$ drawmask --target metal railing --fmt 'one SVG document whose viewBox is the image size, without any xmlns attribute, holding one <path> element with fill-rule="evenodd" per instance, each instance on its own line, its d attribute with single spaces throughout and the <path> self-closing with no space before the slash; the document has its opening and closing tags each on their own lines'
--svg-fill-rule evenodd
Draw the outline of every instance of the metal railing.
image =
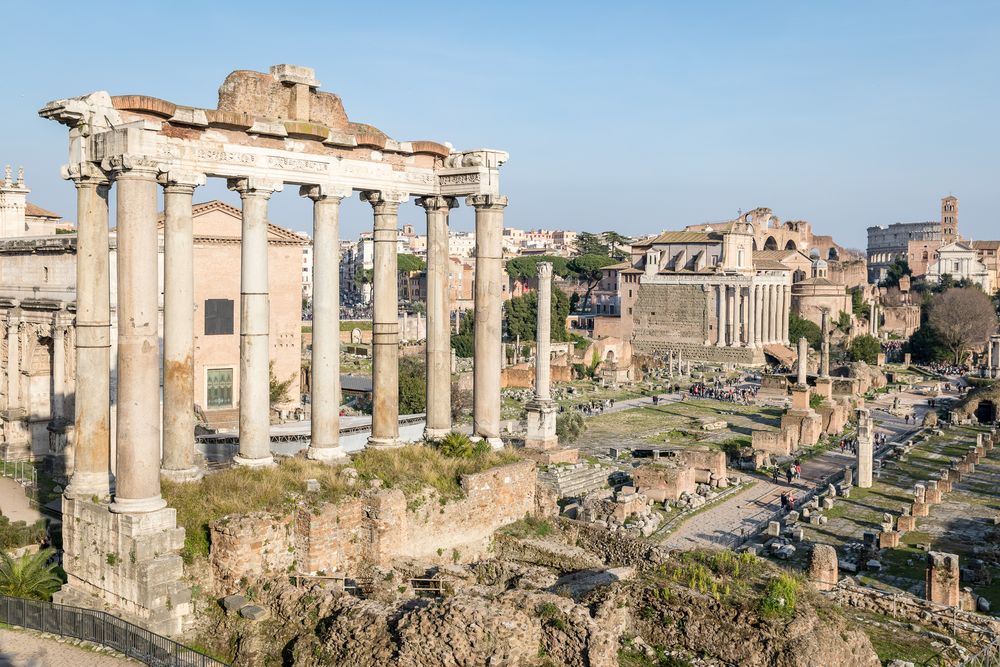
<svg viewBox="0 0 1000 667">
<path fill-rule="evenodd" d="M 0 622 L 61 636 L 70 637 L 103 645 L 152 667 L 229 667 L 227 664 L 174 641 L 104 612 L 35 600 L 4 596 L 0 596 Z"/>
<path fill-rule="evenodd" d="M 30 459 L 23 459 L 9 460 L 5 459 L 0 462 L 0 476 L 11 478 L 23 486 L 30 506 L 38 507 L 38 489 L 37 462 Z"/>
<path fill-rule="evenodd" d="M 985 647 L 978 653 L 962 662 L 960 667 L 996 667 L 1000 666 L 1000 636 Z"/>
</svg>

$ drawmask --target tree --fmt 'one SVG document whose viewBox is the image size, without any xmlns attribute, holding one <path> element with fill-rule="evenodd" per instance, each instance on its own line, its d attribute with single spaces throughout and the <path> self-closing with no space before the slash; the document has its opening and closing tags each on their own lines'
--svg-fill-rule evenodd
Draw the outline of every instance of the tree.
<svg viewBox="0 0 1000 667">
<path fill-rule="evenodd" d="M 855 317 L 862 318 L 866 317 L 868 313 L 868 306 L 865 304 L 863 292 L 861 288 L 852 288 L 850 292 L 852 304 L 852 311 Z"/>
<path fill-rule="evenodd" d="M 910 353 L 914 361 L 925 363 L 943 362 L 950 356 L 950 352 L 938 333 L 931 324 L 925 322 L 911 335 L 903 350 Z"/>
<path fill-rule="evenodd" d="M 615 264 L 616 260 L 606 255 L 586 254 L 574 258 L 568 263 L 568 268 L 580 281 L 585 283 L 587 288 L 583 298 L 584 309 L 590 310 L 591 292 L 599 283 L 603 276 L 602 268 Z"/>
<path fill-rule="evenodd" d="M 426 268 L 426 263 L 420 258 L 415 255 L 405 253 L 397 254 L 397 269 L 399 273 L 407 273 L 421 271 Z"/>
<path fill-rule="evenodd" d="M 951 353 L 953 362 L 959 365 L 970 348 L 984 341 L 997 329 L 997 316 L 990 297 L 978 288 L 965 287 L 949 289 L 934 297 L 931 302 L 928 315 L 928 322 L 939 335 L 942 342 Z"/>
<path fill-rule="evenodd" d="M 907 260 L 901 258 L 895 260 L 889 267 L 885 278 L 880 285 L 884 287 L 899 287 L 900 277 L 912 275 L 912 271 L 909 266 Z"/>
<path fill-rule="evenodd" d="M 54 563 L 48 563 L 54 552 L 50 549 L 44 549 L 32 554 L 26 554 L 16 559 L 0 549 L 0 594 L 7 596 L 43 600 L 49 600 L 54 592 L 60 588 L 63 582 Z"/>
<path fill-rule="evenodd" d="M 877 363 L 878 354 L 881 352 L 881 344 L 875 337 L 866 334 L 855 338 L 851 341 L 848 351 L 849 358 L 853 361 L 861 361 L 873 365 Z"/>
<path fill-rule="evenodd" d="M 851 315 L 844 311 L 840 311 L 838 319 L 836 322 L 836 327 L 845 333 L 849 333 L 850 329 L 851 321 Z"/>
<path fill-rule="evenodd" d="M 628 258 L 628 249 L 632 243 L 632 239 L 624 236 L 614 231 L 607 231 L 602 234 L 604 240 L 608 247 L 608 254 L 618 261 L 622 261 Z"/>
<path fill-rule="evenodd" d="M 810 320 L 801 317 L 793 312 L 789 312 L 789 340 L 793 347 L 797 345 L 800 338 L 805 337 L 808 341 L 811 348 L 818 350 L 821 348 L 822 338 L 822 334 L 819 326 Z"/>
<path fill-rule="evenodd" d="M 575 411 L 569 411 L 557 415 L 556 424 L 556 432 L 558 440 L 564 444 L 569 444 L 577 440 L 580 435 L 586 430 L 586 424 L 581 414 Z"/>
<path fill-rule="evenodd" d="M 569 261 L 566 257 L 539 255 L 528 255 L 514 258 L 506 262 L 506 270 L 510 278 L 524 280 L 537 277 L 537 265 L 541 262 L 548 262 L 552 264 L 554 275 L 564 278 L 571 274 L 567 267 Z"/>
<path fill-rule="evenodd" d="M 575 244 L 576 256 L 591 255 L 609 256 L 609 247 L 601 235 L 588 232 L 581 232 L 577 237 Z"/>
<path fill-rule="evenodd" d="M 509 300 L 506 306 L 506 336 L 508 340 L 513 340 L 519 336 L 522 341 L 536 340 L 537 310 L 537 292 L 533 291 L 528 293 L 521 297 L 516 297 Z M 566 320 L 569 314 L 569 300 L 562 290 L 553 288 L 552 293 L 551 324 L 550 335 L 553 341 L 560 342 L 568 340 L 568 333 L 566 327 Z"/>
<path fill-rule="evenodd" d="M 282 382 L 277 378 L 274 372 L 274 362 L 272 359 L 269 363 L 269 403 L 271 407 L 291 401 L 289 392 L 293 381 L 292 376 Z"/>
<path fill-rule="evenodd" d="M 426 411 L 426 365 L 422 358 L 408 357 L 400 357 L 398 365 L 399 370 L 398 381 L 398 405 L 400 414 L 418 414 Z"/>
</svg>

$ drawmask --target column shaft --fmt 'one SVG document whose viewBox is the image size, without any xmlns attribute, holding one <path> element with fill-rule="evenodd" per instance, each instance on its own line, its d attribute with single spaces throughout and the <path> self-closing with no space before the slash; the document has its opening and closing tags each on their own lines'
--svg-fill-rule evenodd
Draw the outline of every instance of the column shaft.
<svg viewBox="0 0 1000 667">
<path fill-rule="evenodd" d="M 51 418 L 54 421 L 64 417 L 65 383 L 65 329 L 56 318 L 53 325 L 52 377 L 53 384 Z"/>
<path fill-rule="evenodd" d="M 270 449 L 270 375 L 268 249 L 267 209 L 270 196 L 281 187 L 280 183 L 262 182 L 255 179 L 231 179 L 229 188 L 240 193 L 242 205 L 240 335 L 239 421 L 240 442 L 239 454 L 234 459 L 238 465 L 255 467 L 274 464 Z"/>
<path fill-rule="evenodd" d="M 551 314 L 552 288 L 551 284 L 552 268 L 551 263 L 538 263 L 538 285 L 536 323 L 536 357 L 535 380 L 535 398 L 547 400 L 551 398 L 550 387 L 550 364 Z"/>
<path fill-rule="evenodd" d="M 783 345 L 790 345 L 789 334 L 790 291 L 789 285 L 783 285 L 780 287 L 782 296 L 780 314 L 779 312 L 781 337 Z"/>
<path fill-rule="evenodd" d="M 406 197 L 397 193 L 374 192 L 364 192 L 361 197 L 370 203 L 374 212 L 374 251 L 373 360 L 373 390 L 372 431 L 368 443 L 371 447 L 394 447 L 399 445 L 398 406 L 398 354 L 399 332 L 397 247 L 398 225 L 397 217 L 399 204 Z"/>
<path fill-rule="evenodd" d="M 19 309 L 13 309 L 8 312 L 7 331 L 8 345 L 6 377 L 7 385 L 7 410 L 15 410 L 20 408 L 20 314 Z"/>
<path fill-rule="evenodd" d="M 428 197 L 417 200 L 417 204 L 425 208 L 427 225 L 427 291 L 426 300 L 427 322 L 426 345 L 426 416 L 425 439 L 439 439 L 451 431 L 451 359 L 448 286 L 449 251 L 448 218 L 449 210 L 456 206 L 455 199 L 446 197 Z"/>
<path fill-rule="evenodd" d="M 502 315 L 502 246 L 503 210 L 507 203 L 507 197 L 489 195 L 475 195 L 467 198 L 467 204 L 476 207 L 476 262 L 474 340 L 474 404 L 473 409 L 474 435 L 489 439 L 494 446 L 500 446 L 500 395 Z"/>
<path fill-rule="evenodd" d="M 313 335 L 311 363 L 311 442 L 306 456 L 312 459 L 327 461 L 342 459 L 346 456 L 339 443 L 341 394 L 339 361 L 340 347 L 339 251 L 339 215 L 341 196 L 349 196 L 349 190 L 331 196 L 319 186 L 303 186 L 299 192 L 313 200 Z"/>
<path fill-rule="evenodd" d="M 771 318 L 770 314 L 771 304 L 771 286 L 766 284 L 762 286 L 762 311 L 761 315 L 762 321 L 762 345 L 768 345 L 771 341 Z"/>
<path fill-rule="evenodd" d="M 110 510 L 121 513 L 137 513 L 157 510 L 167 505 L 160 495 L 159 463 L 160 459 L 160 424 L 155 417 L 160 411 L 159 311 L 157 209 L 157 191 L 156 172 L 146 166 L 120 171 L 117 176 L 117 255 L 118 373 L 116 453 L 117 470 L 116 493 Z"/>
<path fill-rule="evenodd" d="M 721 347 L 726 344 L 727 334 L 727 324 L 728 316 L 727 312 L 728 300 L 727 288 L 724 284 L 720 284 L 717 288 L 718 316 L 718 327 L 717 346 Z"/>
<path fill-rule="evenodd" d="M 163 450 L 161 474 L 176 481 L 190 481 L 201 477 L 195 464 L 194 427 L 194 289 L 192 197 L 199 179 L 190 178 L 185 182 L 178 182 L 175 175 L 162 177 L 164 204 L 164 321 L 163 344 Z"/>
<path fill-rule="evenodd" d="M 747 289 L 748 306 L 747 311 L 747 347 L 754 347 L 756 343 L 756 307 L 757 303 L 756 294 L 756 287 L 750 284 Z"/>
<path fill-rule="evenodd" d="M 762 344 L 763 316 L 762 318 L 763 308 L 763 292 L 760 285 L 754 285 L 754 340 L 755 346 L 760 347 Z"/>
<path fill-rule="evenodd" d="M 65 496 L 77 498 L 106 497 L 110 494 L 111 471 L 110 466 L 110 299 L 108 179 L 94 167 L 89 166 L 74 179 L 77 190 L 77 242 L 76 265 L 77 306 L 76 317 L 76 370 L 74 403 L 75 437 L 73 475 L 65 491 Z"/>
</svg>

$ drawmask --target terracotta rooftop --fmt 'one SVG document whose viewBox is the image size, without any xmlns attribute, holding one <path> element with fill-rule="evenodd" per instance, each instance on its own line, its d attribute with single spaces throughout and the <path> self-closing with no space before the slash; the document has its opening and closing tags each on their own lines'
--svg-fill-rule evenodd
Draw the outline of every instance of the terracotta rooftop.
<svg viewBox="0 0 1000 667">
<path fill-rule="evenodd" d="M 649 239 L 633 244 L 640 247 L 658 244 L 683 243 L 706 243 L 715 242 L 721 240 L 721 235 L 714 232 L 667 231 L 653 238 Z"/>
<path fill-rule="evenodd" d="M 44 217 L 60 219 L 62 218 L 62 216 L 53 212 L 49 211 L 31 203 L 30 201 L 26 203 L 25 215 L 28 217 Z"/>
</svg>

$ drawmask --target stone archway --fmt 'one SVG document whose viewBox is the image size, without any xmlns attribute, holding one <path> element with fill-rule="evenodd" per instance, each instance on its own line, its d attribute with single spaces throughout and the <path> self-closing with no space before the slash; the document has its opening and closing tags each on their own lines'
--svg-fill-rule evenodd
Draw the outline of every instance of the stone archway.
<svg viewBox="0 0 1000 667">
<path fill-rule="evenodd" d="M 777 241 L 773 236 L 769 236 L 766 240 L 764 244 L 764 250 L 777 250 L 778 248 Z"/>
<path fill-rule="evenodd" d="M 998 410 L 997 405 L 993 400 L 983 399 L 978 404 L 974 413 L 979 423 L 983 424 L 996 422 L 998 417 Z"/>
<path fill-rule="evenodd" d="M 785 246 L 785 250 L 792 251 L 796 250 L 797 248 L 795 241 L 790 239 L 786 242 Z"/>
</svg>

